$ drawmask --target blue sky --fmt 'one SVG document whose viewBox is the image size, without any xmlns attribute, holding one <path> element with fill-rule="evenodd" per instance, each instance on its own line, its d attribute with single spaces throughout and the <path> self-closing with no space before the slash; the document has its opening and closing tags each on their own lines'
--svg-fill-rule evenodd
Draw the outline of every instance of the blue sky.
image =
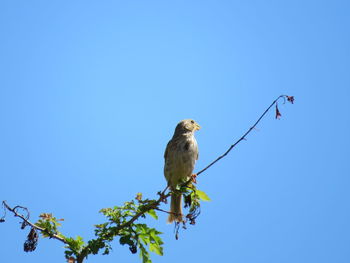
<svg viewBox="0 0 350 263">
<path fill-rule="evenodd" d="M 104 221 L 98 210 L 120 204 L 135 197 L 137 191 L 152 199 L 165 185 L 163 174 L 163 152 L 178 121 L 187 118 L 194 118 L 203 128 L 196 135 L 201 155 L 196 166 L 197 171 L 221 154 L 248 129 L 271 102 L 280 94 L 295 95 L 295 105 L 280 103 L 281 120 L 275 120 L 273 112 L 269 113 L 259 126 L 225 158 L 198 178 L 198 187 L 206 192 L 213 201 L 204 203 L 196 225 L 181 232 L 179 241 L 174 240 L 173 226 L 165 223 L 167 215 L 161 214 L 159 221 L 148 221 L 162 232 L 165 244 L 164 257 L 153 255 L 153 262 L 200 262 L 271 263 L 350 262 L 350 196 L 349 147 L 350 29 L 349 3 L 345 1 L 107 1 L 0 1 L 0 149 L 1 199 L 12 205 L 22 205 L 30 208 L 32 221 L 36 221 L 40 213 L 49 212 L 65 220 L 61 231 L 68 236 L 83 236 L 86 240 L 93 237 L 93 225 Z M 1 257 L 4 262 L 64 262 L 62 245 L 58 241 L 41 239 L 35 253 L 25 253 L 22 248 L 27 232 L 19 229 L 19 221 L 8 214 L 6 223 L 0 225 Z M 140 262 L 137 255 L 131 255 L 127 247 L 120 247 L 116 241 L 110 256 L 91 256 L 86 262 Z"/>
</svg>

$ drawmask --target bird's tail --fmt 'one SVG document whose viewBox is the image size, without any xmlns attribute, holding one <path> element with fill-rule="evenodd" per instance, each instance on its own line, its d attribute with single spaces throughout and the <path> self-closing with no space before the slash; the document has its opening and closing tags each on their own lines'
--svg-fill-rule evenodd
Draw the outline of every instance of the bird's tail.
<svg viewBox="0 0 350 263">
<path fill-rule="evenodd" d="M 177 193 L 173 192 L 171 196 L 170 214 L 169 215 L 167 222 L 168 223 L 172 223 L 173 221 L 177 222 L 181 222 L 183 221 L 182 216 L 182 197 L 181 193 Z"/>
</svg>

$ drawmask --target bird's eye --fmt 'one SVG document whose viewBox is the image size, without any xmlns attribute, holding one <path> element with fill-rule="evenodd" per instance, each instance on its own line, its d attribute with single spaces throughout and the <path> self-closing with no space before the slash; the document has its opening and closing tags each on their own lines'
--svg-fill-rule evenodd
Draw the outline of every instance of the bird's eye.
<svg viewBox="0 0 350 263">
<path fill-rule="evenodd" d="M 191 120 L 191 123 L 194 124 L 194 120 Z"/>
</svg>

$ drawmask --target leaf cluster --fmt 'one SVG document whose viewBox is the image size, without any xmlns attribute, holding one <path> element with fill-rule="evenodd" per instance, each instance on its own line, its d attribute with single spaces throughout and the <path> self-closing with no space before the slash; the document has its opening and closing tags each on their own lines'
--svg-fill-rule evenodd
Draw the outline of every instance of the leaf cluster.
<svg viewBox="0 0 350 263">
<path fill-rule="evenodd" d="M 141 217 L 144 218 L 148 215 L 157 220 L 158 216 L 155 210 L 160 202 L 157 200 L 142 199 L 142 195 L 138 194 L 135 200 L 125 202 L 123 206 L 116 206 L 112 208 L 104 208 L 99 211 L 107 218 L 107 222 L 101 224 L 95 225 L 95 234 L 96 238 L 92 239 L 85 243 L 81 237 L 73 238 L 65 238 L 66 242 L 66 249 L 65 254 L 67 258 L 72 256 L 76 257 L 78 262 L 88 257 L 89 254 L 98 254 L 102 249 L 102 254 L 105 255 L 109 254 L 112 248 L 111 243 L 115 238 L 119 237 L 119 244 L 129 246 L 129 249 L 134 255 L 138 250 L 143 263 L 150 263 L 151 261 L 149 252 L 153 252 L 159 255 L 163 255 L 163 242 L 160 236 L 161 232 L 144 224 L 135 223 L 137 219 Z"/>
<path fill-rule="evenodd" d="M 122 206 L 115 206 L 112 208 L 104 208 L 99 211 L 106 217 L 107 221 L 103 223 L 95 225 L 95 238 L 85 242 L 81 236 L 74 237 L 66 237 L 58 230 L 63 219 L 58 219 L 50 213 L 44 213 L 40 215 L 40 219 L 34 224 L 41 229 L 42 236 L 50 238 L 55 237 L 60 237 L 65 244 L 65 255 L 67 259 L 74 258 L 79 263 L 92 254 L 94 255 L 101 252 L 104 255 L 109 254 L 112 249 L 111 242 L 118 238 L 120 244 L 128 246 L 130 251 L 134 254 L 138 252 L 143 263 L 151 263 L 150 252 L 163 256 L 163 242 L 160 235 L 163 233 L 143 223 L 137 223 L 138 218 L 146 218 L 147 215 L 158 221 L 157 210 L 164 211 L 159 208 L 160 203 L 164 201 L 164 195 L 157 200 L 153 199 L 143 199 L 141 193 L 138 193 L 135 199 L 124 203 Z M 200 200 L 210 201 L 208 196 L 202 191 L 198 190 L 192 183 L 190 186 L 183 186 L 178 190 L 185 196 L 185 206 L 189 207 L 189 213 L 186 217 L 185 221 L 189 220 L 190 224 L 194 224 L 196 218 L 199 214 Z"/>
<path fill-rule="evenodd" d="M 53 213 L 42 213 L 39 217 L 41 218 L 34 224 L 37 226 L 45 230 L 43 231 L 42 232 L 42 236 L 51 238 L 55 235 L 64 238 L 64 236 L 58 231 L 58 227 L 62 226 L 61 225 L 60 221 L 64 221 L 64 219 L 58 219 L 51 214 Z"/>
</svg>

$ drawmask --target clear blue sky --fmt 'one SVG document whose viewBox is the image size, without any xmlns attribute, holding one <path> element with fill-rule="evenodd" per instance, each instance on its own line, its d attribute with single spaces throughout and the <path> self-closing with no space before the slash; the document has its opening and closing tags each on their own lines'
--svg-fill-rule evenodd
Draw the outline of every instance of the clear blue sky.
<svg viewBox="0 0 350 263">
<path fill-rule="evenodd" d="M 166 185 L 163 175 L 163 151 L 178 121 L 185 118 L 194 118 L 203 128 L 196 134 L 200 150 L 197 171 L 221 154 L 248 129 L 266 107 L 280 94 L 295 95 L 296 104 L 280 105 L 282 120 L 275 120 L 271 111 L 254 132 L 225 158 L 198 178 L 198 187 L 206 192 L 213 200 L 204 204 L 197 225 L 181 232 L 179 241 L 174 240 L 173 226 L 165 223 L 167 215 L 161 214 L 159 221 L 150 223 L 164 233 L 165 249 L 163 258 L 153 254 L 153 262 L 224 262 L 247 263 L 345 263 L 350 262 L 350 173 L 349 169 L 350 127 L 349 93 L 350 85 L 350 7 L 347 1 L 109 1 L 0 1 L 0 167 L 1 181 L 0 200 L 29 207 L 33 222 L 44 211 L 65 219 L 61 232 L 69 236 L 81 235 L 86 239 L 93 237 L 93 225 L 104 221 L 98 209 L 118 205 L 133 198 L 138 191 L 151 198 Z M 18 220 L 8 215 L 6 224 L 0 224 L 1 262 L 65 262 L 62 245 L 58 241 L 41 239 L 36 252 L 23 253 L 23 243 L 28 232 L 20 230 Z M 112 254 L 108 256 L 91 256 L 87 262 L 140 262 L 137 255 L 131 255 L 128 249 L 115 242 Z"/>
</svg>

